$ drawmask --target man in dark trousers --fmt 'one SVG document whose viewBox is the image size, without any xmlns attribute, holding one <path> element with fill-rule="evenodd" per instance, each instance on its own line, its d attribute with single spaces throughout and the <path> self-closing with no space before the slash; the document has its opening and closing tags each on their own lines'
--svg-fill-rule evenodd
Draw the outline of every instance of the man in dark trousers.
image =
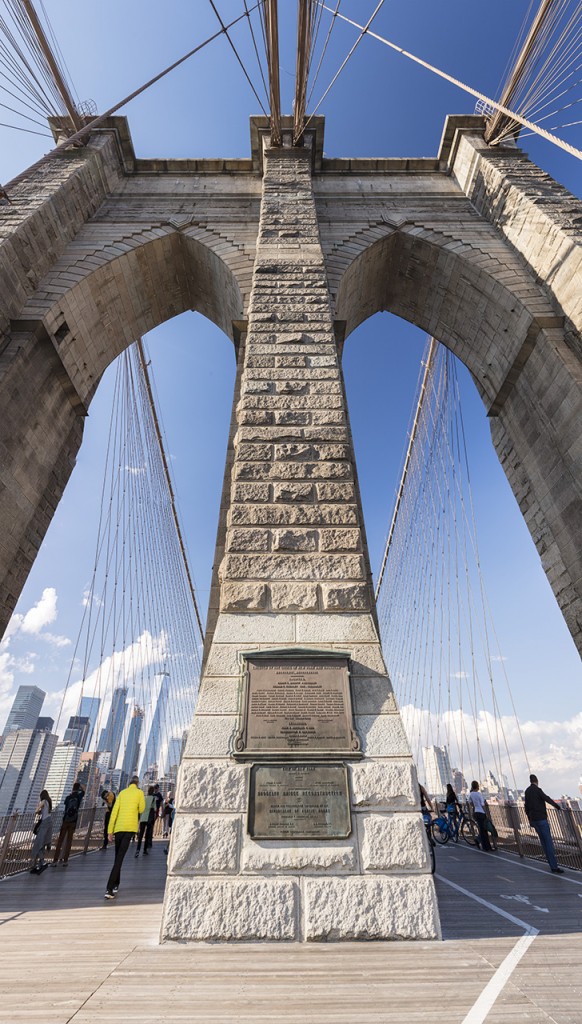
<svg viewBox="0 0 582 1024">
<path fill-rule="evenodd" d="M 530 824 L 538 834 L 543 851 L 553 873 L 563 873 L 563 869 L 558 866 L 552 837 L 547 817 L 546 803 L 561 811 L 561 806 L 544 793 L 538 784 L 538 778 L 534 775 L 530 775 L 530 785 L 525 791 L 524 798 L 526 815 Z"/>
<path fill-rule="evenodd" d="M 109 841 L 115 840 L 115 861 L 108 880 L 105 898 L 109 900 L 114 899 L 119 888 L 121 868 L 132 838 L 138 832 L 140 815 L 145 810 L 145 795 L 138 787 L 139 780 L 138 776 L 133 776 L 128 787 L 120 791 L 111 811 L 109 823 Z"/>
<path fill-rule="evenodd" d="M 53 867 L 60 859 L 65 867 L 69 858 L 72 842 L 77 825 L 80 806 L 84 796 L 84 791 L 79 782 L 75 782 L 71 793 L 65 798 L 63 817 L 53 859 Z"/>
</svg>

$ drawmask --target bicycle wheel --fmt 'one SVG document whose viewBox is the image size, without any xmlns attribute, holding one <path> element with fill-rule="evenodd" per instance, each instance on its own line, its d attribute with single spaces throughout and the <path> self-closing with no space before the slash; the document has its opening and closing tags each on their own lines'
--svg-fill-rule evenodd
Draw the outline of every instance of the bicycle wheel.
<svg viewBox="0 0 582 1024">
<path fill-rule="evenodd" d="M 462 838 L 470 845 L 474 846 L 478 845 L 478 832 L 475 823 L 472 821 L 467 819 L 462 823 L 461 830 Z"/>
<path fill-rule="evenodd" d="M 432 835 L 436 843 L 443 845 L 447 843 L 450 837 L 450 834 L 447 826 L 442 827 L 438 819 L 433 821 L 431 827 Z"/>
</svg>

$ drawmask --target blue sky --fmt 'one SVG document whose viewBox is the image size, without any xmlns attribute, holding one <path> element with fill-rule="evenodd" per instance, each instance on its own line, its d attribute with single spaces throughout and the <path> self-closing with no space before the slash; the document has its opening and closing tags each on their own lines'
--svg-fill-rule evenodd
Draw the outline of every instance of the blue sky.
<svg viewBox="0 0 582 1024">
<path fill-rule="evenodd" d="M 461 374 L 483 568 L 501 647 L 521 721 L 531 721 L 531 744 L 542 777 L 558 791 L 576 792 L 582 765 L 580 702 L 582 675 L 581 665 L 490 441 L 485 413 L 467 373 Z M 159 327 L 148 339 L 187 540 L 202 609 L 207 601 L 235 365 L 232 344 L 214 325 L 192 313 Z M 0 723 L 4 718 L 18 683 L 31 681 L 54 693 L 46 712 L 56 709 L 80 623 L 82 596 L 90 576 L 112 386 L 112 372 L 107 372 L 92 406 L 78 464 L 22 596 L 9 644 L 0 649 Z M 328 156 L 435 156 L 447 113 L 472 113 L 474 99 L 369 39 L 364 39 L 319 111 L 326 116 L 325 151 Z M 102 0 L 97 19 L 94 4 L 44 0 L 80 99 L 92 98 L 101 112 L 216 29 L 216 19 L 207 0 L 169 2 Z M 344 364 L 373 569 L 378 565 L 391 512 L 424 337 L 415 327 L 382 313 L 361 326 L 347 342 Z M 219 39 L 125 109 L 138 156 L 244 156 L 249 154 L 249 116 L 260 111 L 226 40 Z M 374 26 L 375 30 L 491 96 L 495 96 L 529 0 L 491 0 L 486 6 L 451 0 L 445 5 L 419 0 L 413 4 L 386 0 Z M 0 128 L 0 181 L 7 180 L 48 149 L 49 140 Z M 543 141 L 527 137 L 522 144 L 532 158 L 574 192 L 581 190 L 580 163 Z M 280 0 L 283 109 L 289 113 L 294 80 L 294 0 Z M 318 100 L 356 37 L 355 29 L 338 22 L 314 97 Z M 344 0 L 340 9 L 362 23 L 376 5 L 370 0 Z M 258 83 L 245 24 L 232 33 Z M 239 14 L 243 0 L 220 0 L 218 7 L 226 20 Z M 580 146 L 580 131 L 573 128 L 568 140 Z"/>
</svg>

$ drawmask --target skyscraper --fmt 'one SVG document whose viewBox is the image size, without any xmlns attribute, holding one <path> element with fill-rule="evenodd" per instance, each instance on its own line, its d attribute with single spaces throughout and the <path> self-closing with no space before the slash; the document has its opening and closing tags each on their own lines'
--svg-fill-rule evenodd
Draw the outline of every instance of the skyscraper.
<svg viewBox="0 0 582 1024">
<path fill-rule="evenodd" d="M 88 716 L 75 715 L 70 717 L 68 725 L 63 738 L 63 742 L 75 745 L 81 748 L 81 751 L 85 749 L 86 742 L 91 726 Z"/>
<path fill-rule="evenodd" d="M 423 747 L 423 757 L 425 769 L 425 785 L 429 793 L 439 798 L 445 797 L 447 783 L 452 782 L 452 773 L 447 746 L 434 746 Z"/>
<path fill-rule="evenodd" d="M 140 770 L 140 776 L 147 772 L 152 766 L 157 765 L 156 775 L 163 775 L 165 766 L 162 745 L 165 727 L 169 690 L 169 673 L 163 673 L 159 678 L 161 679 L 158 696 L 154 710 Z"/>
<path fill-rule="evenodd" d="M 81 747 L 70 742 L 57 743 L 46 779 L 45 786 L 53 802 L 55 808 L 71 790 L 74 783 L 77 779 L 78 768 L 82 751 Z"/>
<path fill-rule="evenodd" d="M 107 724 L 102 731 L 98 747 L 99 751 L 108 751 L 112 754 L 110 764 L 113 769 L 116 765 L 122 739 L 127 707 L 126 700 L 128 692 L 126 688 L 121 687 L 114 690 Z"/>
<path fill-rule="evenodd" d="M 101 699 L 97 697 L 82 697 L 78 709 L 78 715 L 89 718 L 90 726 L 85 745 L 85 751 L 89 750 L 96 726 L 99 713 L 99 709 L 101 704 Z M 95 743 L 97 738 L 95 735 Z"/>
<path fill-rule="evenodd" d="M 42 707 L 46 693 L 36 686 L 28 685 L 20 685 L 16 695 L 5 726 L 4 734 L 20 729 L 34 729 Z"/>
<path fill-rule="evenodd" d="M 136 705 L 133 710 L 129 728 L 126 746 L 122 766 L 122 773 L 123 783 L 125 786 L 132 775 L 137 773 L 140 751 L 140 736 L 144 718 L 144 710 Z"/>
<path fill-rule="evenodd" d="M 23 813 L 34 810 L 38 802 L 39 795 L 44 786 L 57 742 L 57 736 L 50 732 L 33 729 L 12 730 L 6 737 L 0 755 L 0 815 L 5 815 L 17 810 Z"/>
</svg>

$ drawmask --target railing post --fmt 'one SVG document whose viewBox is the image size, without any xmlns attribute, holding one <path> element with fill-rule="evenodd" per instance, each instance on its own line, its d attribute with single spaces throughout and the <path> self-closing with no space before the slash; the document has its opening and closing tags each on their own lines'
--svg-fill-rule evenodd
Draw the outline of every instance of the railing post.
<svg viewBox="0 0 582 1024">
<path fill-rule="evenodd" d="M 582 854 L 582 837 L 575 821 L 573 811 L 571 807 L 564 807 L 560 813 L 565 815 L 570 832 L 576 843 L 579 852 Z"/>
<path fill-rule="evenodd" d="M 511 826 L 513 829 L 518 854 L 522 859 L 524 856 L 519 826 L 520 824 L 520 820 L 519 809 L 514 804 L 509 804 L 507 807 L 509 821 Z"/>
<path fill-rule="evenodd" d="M 2 875 L 4 866 L 9 850 L 11 837 L 15 827 L 17 820 L 19 816 L 17 811 L 10 816 L 8 821 L 6 831 L 0 852 L 0 878 Z"/>
<path fill-rule="evenodd" d="M 83 850 L 83 854 L 87 854 L 91 838 L 93 826 L 96 814 L 96 806 L 93 806 L 90 812 L 90 816 Z"/>
</svg>

